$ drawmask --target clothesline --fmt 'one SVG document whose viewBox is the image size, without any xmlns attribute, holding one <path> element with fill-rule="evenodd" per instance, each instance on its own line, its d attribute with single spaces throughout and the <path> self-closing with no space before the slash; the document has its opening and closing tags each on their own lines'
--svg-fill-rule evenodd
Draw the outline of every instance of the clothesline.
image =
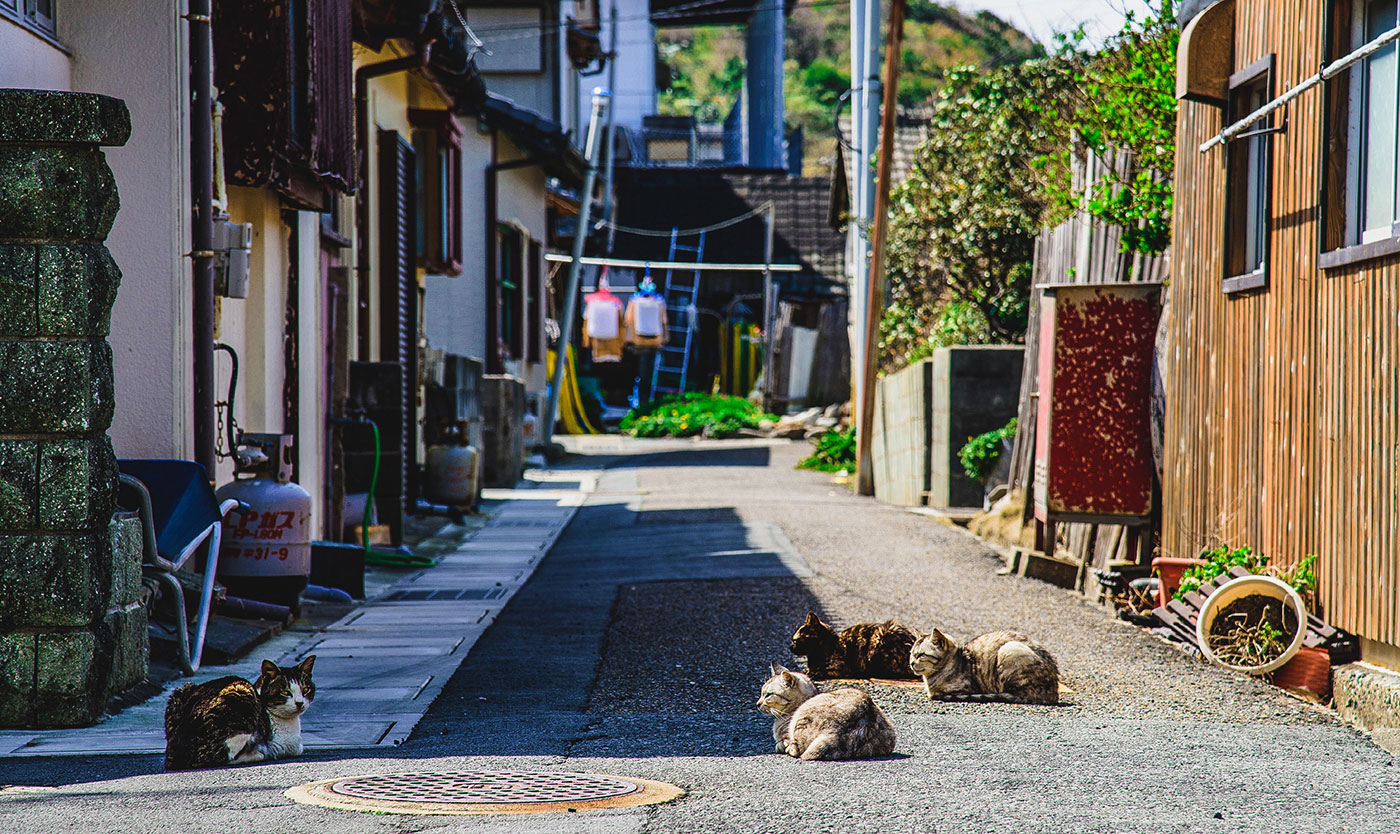
<svg viewBox="0 0 1400 834">
<path fill-rule="evenodd" d="M 766 202 L 743 214 L 706 226 L 687 229 L 662 230 L 623 226 L 606 220 L 600 221 L 599 225 L 617 231 L 640 236 L 663 237 L 670 237 L 674 234 L 678 237 L 685 237 L 714 231 L 728 227 L 766 212 L 772 206 L 772 202 Z"/>
<path fill-rule="evenodd" d="M 799 272 L 803 269 L 800 264 L 722 263 L 636 260 L 602 257 L 581 257 L 580 262 L 585 265 L 643 269 L 649 267 L 655 269 L 670 269 L 704 271 Z M 567 263 L 571 261 L 571 256 L 563 253 L 545 253 L 546 262 Z"/>
</svg>

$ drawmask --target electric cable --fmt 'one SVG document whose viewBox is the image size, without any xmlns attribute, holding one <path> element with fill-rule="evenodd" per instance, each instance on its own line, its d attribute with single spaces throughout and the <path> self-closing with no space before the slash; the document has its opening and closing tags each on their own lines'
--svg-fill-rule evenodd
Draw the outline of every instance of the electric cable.
<svg viewBox="0 0 1400 834">
<path fill-rule="evenodd" d="M 774 204 L 770 202 L 765 202 L 745 213 L 732 218 L 714 223 L 707 226 L 684 229 L 659 230 L 625 226 L 608 221 L 603 221 L 599 225 L 620 232 L 636 235 L 654 237 L 687 236 L 714 231 L 732 226 L 765 212 Z"/>
</svg>

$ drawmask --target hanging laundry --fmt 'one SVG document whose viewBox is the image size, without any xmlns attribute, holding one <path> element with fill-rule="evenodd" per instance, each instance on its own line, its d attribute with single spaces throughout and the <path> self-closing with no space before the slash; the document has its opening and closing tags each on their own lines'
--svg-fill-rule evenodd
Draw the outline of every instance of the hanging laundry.
<svg viewBox="0 0 1400 834">
<path fill-rule="evenodd" d="M 625 314 L 626 336 L 627 343 L 637 348 L 658 348 L 666 343 L 667 319 L 665 301 L 655 290 L 655 285 L 648 275 L 639 286 L 637 292 L 632 295 L 628 302 Z"/>
<path fill-rule="evenodd" d="M 583 346 L 591 348 L 593 362 L 617 362 L 621 360 L 625 341 L 623 331 L 623 309 L 621 301 L 611 292 L 605 275 L 599 279 L 598 291 L 585 296 Z"/>
</svg>

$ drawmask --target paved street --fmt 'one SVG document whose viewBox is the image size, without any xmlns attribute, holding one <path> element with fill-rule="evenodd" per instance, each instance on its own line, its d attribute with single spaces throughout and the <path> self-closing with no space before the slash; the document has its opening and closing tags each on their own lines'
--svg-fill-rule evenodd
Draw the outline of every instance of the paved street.
<svg viewBox="0 0 1400 834">
<path fill-rule="evenodd" d="M 995 574 L 1001 563 L 971 537 L 934 521 L 853 496 L 821 474 L 793 470 L 806 445 L 796 443 L 588 441 L 567 466 L 590 473 L 609 463 L 553 549 L 477 642 L 408 739 L 390 750 L 316 750 L 301 760 L 168 776 L 154 755 L 0 758 L 0 784 L 39 786 L 39 791 L 0 791 L 0 816 L 13 831 L 210 831 L 757 832 L 782 831 L 903 832 L 1393 832 L 1400 829 L 1393 758 L 1322 711 L 1265 685 L 1206 666 L 1048 585 Z M 787 660 L 786 639 L 809 609 L 838 626 L 891 616 L 922 630 L 935 624 L 960 640 L 991 628 L 1014 627 L 1031 633 L 1057 655 L 1067 703 L 1059 707 L 929 703 L 916 685 L 870 689 L 898 728 L 897 756 L 874 762 L 804 763 L 771 753 L 770 720 L 752 708 L 769 660 Z M 295 804 L 282 793 L 292 785 L 340 776 L 467 768 L 591 771 L 667 781 L 689 792 L 677 802 L 640 809 L 545 816 L 475 817 L 373 816 Z M 306 717 L 308 731 L 335 720 L 337 701 L 328 691 Z M 364 674 L 375 675 L 382 663 L 370 657 Z"/>
</svg>

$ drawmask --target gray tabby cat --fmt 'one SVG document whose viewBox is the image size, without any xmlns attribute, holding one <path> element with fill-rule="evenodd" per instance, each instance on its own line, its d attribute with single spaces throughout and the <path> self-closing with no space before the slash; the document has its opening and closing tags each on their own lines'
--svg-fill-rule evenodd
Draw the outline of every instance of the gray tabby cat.
<svg viewBox="0 0 1400 834">
<path fill-rule="evenodd" d="M 773 733 L 777 751 L 806 760 L 867 758 L 887 755 L 894 750 L 896 735 L 893 726 L 867 693 L 859 689 L 845 688 L 819 694 L 811 679 L 804 674 L 792 672 L 777 664 L 771 664 L 772 677 L 763 685 L 757 706 L 759 710 L 774 717 Z"/>
<path fill-rule="evenodd" d="M 995 631 L 978 636 L 961 648 L 935 628 L 932 633 L 919 638 L 911 648 L 910 669 L 922 678 L 930 700 L 997 701 L 1016 703 L 1054 705 L 1058 703 L 1058 666 L 1050 653 L 1024 635 L 1008 631 Z"/>
</svg>

